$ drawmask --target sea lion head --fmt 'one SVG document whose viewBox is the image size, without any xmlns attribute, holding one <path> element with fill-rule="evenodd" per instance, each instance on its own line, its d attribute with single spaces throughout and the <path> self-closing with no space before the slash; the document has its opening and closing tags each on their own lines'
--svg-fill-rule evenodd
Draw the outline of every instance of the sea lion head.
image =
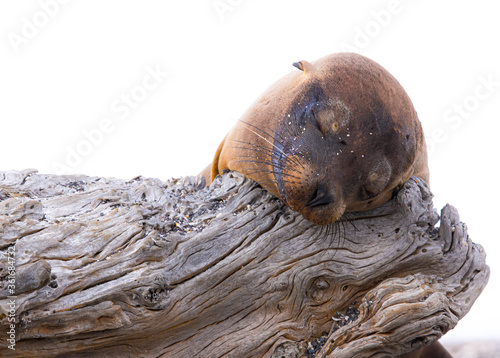
<svg viewBox="0 0 500 358">
<path fill-rule="evenodd" d="M 299 212 L 308 220 L 316 224 L 325 225 L 339 220 L 346 211 L 363 211 L 380 205 L 390 199 L 394 190 L 412 175 L 418 175 L 428 182 L 428 174 L 424 138 L 418 117 L 408 96 L 396 79 L 374 61 L 357 54 L 340 53 L 328 56 L 312 63 L 301 61 L 293 64 L 298 70 L 286 76 L 268 89 L 249 109 L 220 146 L 212 167 L 212 176 L 225 169 L 237 170 L 256 181 L 273 194 L 279 197 L 293 210 Z"/>
</svg>

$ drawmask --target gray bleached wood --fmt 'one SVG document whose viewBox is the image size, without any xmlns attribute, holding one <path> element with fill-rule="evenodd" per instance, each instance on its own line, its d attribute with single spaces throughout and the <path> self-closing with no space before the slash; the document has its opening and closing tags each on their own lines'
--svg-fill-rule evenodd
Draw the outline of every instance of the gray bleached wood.
<svg viewBox="0 0 500 358">
<path fill-rule="evenodd" d="M 350 222 L 342 222 L 327 229 L 313 225 L 254 183 L 237 173 L 226 173 L 206 189 L 196 177 L 162 181 L 139 177 L 128 181 L 99 177 L 42 175 L 27 171 L 0 172 L 0 254 L 1 259 L 0 306 L 4 310 L 7 295 L 5 262 L 8 247 L 16 247 L 16 292 L 17 342 L 15 352 L 0 344 L 0 355 L 47 357 L 51 356 L 166 357 L 299 357 L 316 350 L 315 357 L 344 357 L 395 356 L 409 352 L 437 339 L 453 327 L 468 311 L 488 281 L 489 271 L 482 246 L 472 243 L 456 210 L 447 204 L 441 212 L 440 227 L 434 227 L 440 219 L 432 204 L 432 196 L 425 184 L 417 178 L 411 178 L 393 200 L 379 208 L 350 216 Z M 1 327 L 7 327 L 5 310 L 0 312 Z"/>
</svg>

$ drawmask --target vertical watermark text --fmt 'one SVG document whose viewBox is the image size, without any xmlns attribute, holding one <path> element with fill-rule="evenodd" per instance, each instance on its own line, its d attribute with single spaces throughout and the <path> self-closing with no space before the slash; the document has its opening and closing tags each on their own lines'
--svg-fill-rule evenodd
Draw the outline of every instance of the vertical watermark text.
<svg viewBox="0 0 500 358">
<path fill-rule="evenodd" d="M 7 317 L 7 325 L 6 329 L 7 337 L 6 339 L 7 347 L 12 350 L 15 350 L 16 340 L 16 269 L 15 263 L 16 259 L 16 253 L 15 246 L 10 246 L 7 250 L 6 265 L 8 274 L 6 278 L 7 284 L 7 289 L 8 295 L 3 307 Z"/>
</svg>

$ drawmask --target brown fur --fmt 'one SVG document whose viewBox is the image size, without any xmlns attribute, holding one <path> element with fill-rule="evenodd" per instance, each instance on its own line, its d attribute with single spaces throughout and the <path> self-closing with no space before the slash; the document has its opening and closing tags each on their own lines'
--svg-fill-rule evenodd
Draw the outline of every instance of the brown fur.
<svg viewBox="0 0 500 358">
<path fill-rule="evenodd" d="M 294 64 L 298 69 L 279 80 L 261 95 L 224 139 L 217 150 L 212 164 L 202 172 L 209 184 L 219 173 L 227 169 L 240 172 L 261 185 L 311 222 L 322 225 L 337 221 L 345 212 L 362 211 L 379 206 L 390 199 L 394 191 L 413 175 L 420 177 L 428 183 L 429 179 L 425 141 L 421 126 L 410 99 L 398 81 L 376 62 L 360 55 L 348 53 L 338 53 L 320 59 L 312 63 L 303 61 Z"/>
</svg>

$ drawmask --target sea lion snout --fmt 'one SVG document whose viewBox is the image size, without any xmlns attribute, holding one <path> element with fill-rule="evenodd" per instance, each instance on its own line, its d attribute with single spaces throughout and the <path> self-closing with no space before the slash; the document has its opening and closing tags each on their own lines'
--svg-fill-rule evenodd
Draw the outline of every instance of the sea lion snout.
<svg viewBox="0 0 500 358">
<path fill-rule="evenodd" d="M 326 225 L 339 219 L 343 214 L 345 210 L 345 206 L 343 202 L 342 197 L 334 187 L 331 187 L 331 181 L 325 181 L 314 184 L 307 190 L 309 196 L 298 196 L 297 202 L 290 204 L 291 209 L 302 213 L 305 218 L 309 221 L 319 225 Z"/>
<path fill-rule="evenodd" d="M 288 158 L 280 162 L 284 165 L 279 170 L 275 170 L 275 180 L 276 184 L 279 189 L 279 197 L 293 210 L 302 213 L 307 220 L 319 225 L 325 225 L 337 220 L 342 216 L 345 210 L 345 206 L 341 189 L 342 185 L 332 174 L 332 170 L 324 171 L 324 160 L 328 160 L 333 161 L 332 158 L 319 158 L 316 156 L 310 156 L 299 152 L 294 155 L 287 154 Z"/>
</svg>

